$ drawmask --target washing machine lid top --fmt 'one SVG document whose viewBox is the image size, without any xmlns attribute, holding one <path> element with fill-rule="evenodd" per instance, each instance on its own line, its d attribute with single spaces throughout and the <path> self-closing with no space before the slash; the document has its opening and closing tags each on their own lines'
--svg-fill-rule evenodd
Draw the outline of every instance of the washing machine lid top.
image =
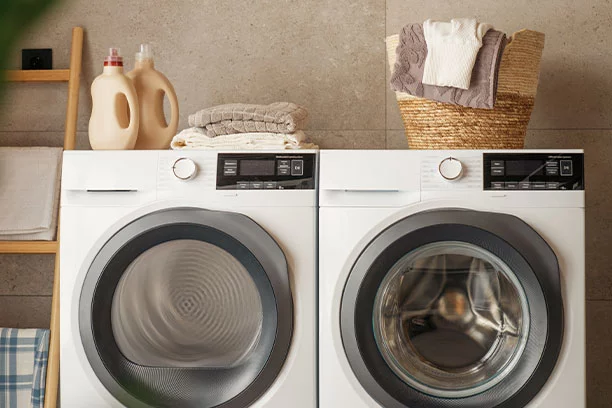
<svg viewBox="0 0 612 408">
<path fill-rule="evenodd" d="M 81 339 L 89 364 L 100 381 L 114 398 L 127 407 L 245 407 L 251 405 L 273 384 L 287 356 L 293 329 L 293 305 L 285 256 L 273 238 L 249 217 L 236 213 L 189 208 L 174 208 L 148 214 L 129 223 L 103 244 L 91 263 L 84 266 L 86 273 L 79 301 L 78 325 Z"/>
<path fill-rule="evenodd" d="M 449 209 L 424 212 L 407 217 L 390 226 L 370 242 L 353 265 L 342 295 L 340 317 L 343 346 L 353 372 L 366 391 L 385 408 L 447 408 L 464 406 L 493 408 L 525 406 L 545 384 L 557 361 L 563 337 L 563 309 L 558 262 L 553 251 L 535 231 L 520 219 L 505 214 Z"/>
</svg>

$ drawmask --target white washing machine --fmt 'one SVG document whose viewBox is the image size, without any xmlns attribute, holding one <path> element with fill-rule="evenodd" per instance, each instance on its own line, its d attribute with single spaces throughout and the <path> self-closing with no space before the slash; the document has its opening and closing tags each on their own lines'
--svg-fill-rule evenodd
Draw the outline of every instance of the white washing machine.
<svg viewBox="0 0 612 408">
<path fill-rule="evenodd" d="M 313 408 L 316 404 L 316 279 L 316 151 L 283 152 L 139 151 L 104 152 L 78 151 L 64 153 L 61 211 L 61 404 L 63 408 L 102 407 L 294 407 Z"/>
<path fill-rule="evenodd" d="M 321 408 L 377 407 L 392 408 L 585 408 L 585 260 L 583 154 L 581 150 L 551 151 L 322 151 L 320 159 L 319 268 L 319 387 Z"/>
</svg>

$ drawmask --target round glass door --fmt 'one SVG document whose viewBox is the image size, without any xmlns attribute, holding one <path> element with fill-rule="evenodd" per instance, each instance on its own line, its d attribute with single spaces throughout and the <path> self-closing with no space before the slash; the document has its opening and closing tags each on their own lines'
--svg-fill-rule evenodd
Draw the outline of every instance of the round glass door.
<svg viewBox="0 0 612 408">
<path fill-rule="evenodd" d="M 376 341 L 381 354 L 397 376 L 415 388 L 434 396 L 454 398 L 477 394 L 495 385 L 510 373 L 520 358 L 529 332 L 529 315 L 527 299 L 520 283 L 507 265 L 496 256 L 474 245 L 460 242 L 438 242 L 423 246 L 405 255 L 393 265 L 379 287 L 374 304 L 373 322 Z"/>
<path fill-rule="evenodd" d="M 365 246 L 352 266 L 343 289 L 340 305 L 339 324 L 343 349 L 353 374 L 367 393 L 381 406 L 387 408 L 455 408 L 462 406 L 477 408 L 512 408 L 526 406 L 546 383 L 556 364 L 561 348 L 564 326 L 559 267 L 556 255 L 540 235 L 522 220 L 511 215 L 455 209 L 442 209 L 413 214 L 390 225 Z"/>
<path fill-rule="evenodd" d="M 244 266 L 228 252 L 210 243 L 194 240 L 176 240 L 160 244 L 144 252 L 130 264 L 121 278 L 113 297 L 111 321 L 114 336 L 118 346 L 124 356 L 136 364 L 147 366 L 172 367 L 233 367 L 239 365 L 248 357 L 257 344 L 262 330 L 263 310 L 260 294 L 254 281 Z"/>
<path fill-rule="evenodd" d="M 191 208 L 174 208 L 150 213 L 125 225 L 100 246 L 91 261 L 84 264 L 84 281 L 80 288 L 78 322 L 79 335 L 89 366 L 110 394 L 122 405 L 137 408 L 197 407 L 202 408 L 243 408 L 249 406 L 271 387 L 280 371 L 288 354 L 293 332 L 293 303 L 286 258 L 277 242 L 256 222 L 242 214 Z"/>
</svg>

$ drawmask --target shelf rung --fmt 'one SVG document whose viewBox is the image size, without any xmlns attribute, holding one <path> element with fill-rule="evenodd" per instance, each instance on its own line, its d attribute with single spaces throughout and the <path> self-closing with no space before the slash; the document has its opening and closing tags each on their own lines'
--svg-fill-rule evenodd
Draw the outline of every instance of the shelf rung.
<svg viewBox="0 0 612 408">
<path fill-rule="evenodd" d="M 5 254 L 53 254 L 57 253 L 58 247 L 58 241 L 0 241 L 0 253 Z"/>
<path fill-rule="evenodd" d="M 70 77 L 70 69 L 56 69 L 54 70 L 6 70 L 6 80 L 10 82 L 68 82 Z"/>
</svg>

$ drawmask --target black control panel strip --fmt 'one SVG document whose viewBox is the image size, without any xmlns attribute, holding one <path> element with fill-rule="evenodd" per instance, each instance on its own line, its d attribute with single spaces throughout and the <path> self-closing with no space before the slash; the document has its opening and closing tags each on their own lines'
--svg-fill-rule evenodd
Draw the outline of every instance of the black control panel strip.
<svg viewBox="0 0 612 408">
<path fill-rule="evenodd" d="M 584 190 L 584 155 L 577 153 L 484 153 L 483 158 L 484 190 L 507 190 L 530 191 L 534 190 L 543 191 Z"/>
<path fill-rule="evenodd" d="M 217 171 L 217 182 L 216 189 L 221 190 L 276 190 L 315 189 L 316 155 L 312 153 L 287 152 L 282 154 L 272 153 L 222 153 L 218 154 Z"/>
</svg>

